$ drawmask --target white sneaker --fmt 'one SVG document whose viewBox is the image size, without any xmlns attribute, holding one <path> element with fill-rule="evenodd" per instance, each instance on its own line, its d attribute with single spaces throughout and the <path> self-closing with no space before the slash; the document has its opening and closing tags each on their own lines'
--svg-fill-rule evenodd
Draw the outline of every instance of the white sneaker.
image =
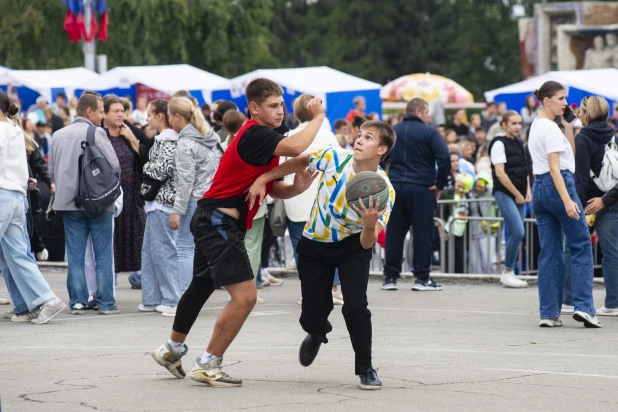
<svg viewBox="0 0 618 412">
<path fill-rule="evenodd" d="M 270 274 L 267 269 L 262 269 L 261 273 L 263 278 L 269 282 L 269 285 L 274 286 L 279 286 L 283 284 L 283 280 L 277 278 Z"/>
<path fill-rule="evenodd" d="M 174 317 L 176 316 L 177 306 L 174 307 L 167 311 L 162 312 L 162 316 L 167 317 Z"/>
<path fill-rule="evenodd" d="M 24 322 L 30 322 L 34 319 L 35 319 L 39 316 L 41 311 L 40 307 L 32 311 L 19 316 L 15 314 L 10 318 L 11 322 L 15 322 L 19 323 Z"/>
<path fill-rule="evenodd" d="M 562 304 L 561 310 L 561 314 L 573 314 L 574 312 L 574 306 Z"/>
<path fill-rule="evenodd" d="M 540 323 L 539 324 L 540 327 L 558 327 L 563 326 L 563 321 L 559 318 L 555 318 L 557 319 L 541 319 Z"/>
<path fill-rule="evenodd" d="M 154 312 L 157 310 L 157 306 L 155 305 L 147 305 L 139 304 L 138 306 L 138 310 L 142 312 Z"/>
<path fill-rule="evenodd" d="M 527 282 L 517 278 L 512 271 L 507 273 L 503 273 L 501 277 L 500 282 L 507 287 L 514 288 L 525 288 L 529 285 L 528 284 Z"/>
<path fill-rule="evenodd" d="M 47 261 L 49 257 L 49 253 L 48 253 L 47 249 L 44 249 L 40 252 L 36 253 L 36 257 L 38 261 Z"/>
<path fill-rule="evenodd" d="M 34 324 L 42 324 L 46 323 L 65 309 L 68 306 L 58 298 L 54 298 L 42 304 L 39 316 L 31 321 Z"/>
<path fill-rule="evenodd" d="M 595 313 L 599 316 L 618 316 L 618 309 L 610 308 L 603 307 L 597 309 L 597 313 Z"/>
<path fill-rule="evenodd" d="M 258 284 L 257 287 L 259 289 L 269 286 L 270 286 L 270 283 L 268 279 L 264 278 L 263 279 L 262 283 Z"/>
<path fill-rule="evenodd" d="M 10 301 L 8 299 L 0 298 L 0 305 L 9 305 L 10 303 Z"/>
<path fill-rule="evenodd" d="M 84 306 L 80 303 L 75 303 L 71 309 L 70 307 L 70 313 L 74 315 L 83 315 L 84 313 Z"/>
<path fill-rule="evenodd" d="M 602 326 L 601 324 L 596 317 L 584 312 L 578 311 L 576 311 L 573 316 L 573 317 L 576 321 L 584 323 L 584 326 L 588 328 L 601 328 Z"/>
<path fill-rule="evenodd" d="M 156 312 L 162 313 L 169 310 L 173 308 L 174 307 L 163 305 L 159 305 L 155 307 Z"/>
<path fill-rule="evenodd" d="M 343 297 L 341 291 L 339 287 L 337 287 L 337 291 L 333 291 L 332 293 L 333 303 L 335 305 L 342 305 L 344 304 Z"/>
<path fill-rule="evenodd" d="M 13 309 L 13 310 L 5 312 L 3 315 L 3 318 L 6 319 L 10 320 L 16 313 L 16 309 Z"/>
</svg>

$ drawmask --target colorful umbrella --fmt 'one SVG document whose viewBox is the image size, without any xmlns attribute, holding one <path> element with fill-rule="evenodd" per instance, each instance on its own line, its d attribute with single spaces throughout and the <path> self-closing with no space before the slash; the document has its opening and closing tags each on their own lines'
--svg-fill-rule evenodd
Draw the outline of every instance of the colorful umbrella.
<svg viewBox="0 0 618 412">
<path fill-rule="evenodd" d="M 421 98 L 429 102 L 440 101 L 443 103 L 451 103 L 468 104 L 474 102 L 473 95 L 460 85 L 452 80 L 438 75 L 417 73 L 403 76 L 387 84 L 381 89 L 380 96 L 383 100 L 390 101 L 409 101 L 415 98 Z"/>
</svg>

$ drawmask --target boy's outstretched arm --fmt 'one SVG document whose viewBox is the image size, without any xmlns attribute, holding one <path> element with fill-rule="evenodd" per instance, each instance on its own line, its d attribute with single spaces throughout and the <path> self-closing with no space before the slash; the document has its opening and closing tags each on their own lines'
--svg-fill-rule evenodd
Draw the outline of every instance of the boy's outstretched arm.
<svg viewBox="0 0 618 412">
<path fill-rule="evenodd" d="M 290 159 L 286 161 L 270 171 L 260 176 L 247 191 L 248 193 L 246 198 L 250 203 L 249 208 L 252 209 L 256 199 L 259 199 L 259 205 L 261 205 L 265 196 L 266 184 L 271 181 L 281 178 L 288 175 L 298 173 L 306 170 L 309 165 L 310 154 L 305 154 Z M 285 186 L 281 186 L 281 190 L 292 190 L 290 189 L 284 189 Z M 277 196 L 273 193 L 274 196 L 280 198 L 285 198 Z M 276 193 L 285 195 L 285 191 L 284 193 Z M 280 184 L 284 182 L 276 182 Z M 298 193 L 288 197 L 292 197 Z"/>
</svg>

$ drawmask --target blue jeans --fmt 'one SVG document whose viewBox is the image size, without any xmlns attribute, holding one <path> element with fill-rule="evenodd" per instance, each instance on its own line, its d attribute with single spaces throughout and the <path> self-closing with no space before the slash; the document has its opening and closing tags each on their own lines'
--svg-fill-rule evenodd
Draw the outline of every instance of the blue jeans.
<svg viewBox="0 0 618 412">
<path fill-rule="evenodd" d="M 197 207 L 197 202 L 189 202 L 184 216 L 180 216 L 179 223 L 179 228 L 176 232 L 176 240 L 175 238 L 178 260 L 178 266 L 182 281 L 180 291 L 181 296 L 190 284 L 193 277 L 193 265 L 195 245 L 194 239 L 190 229 L 190 226 L 193 215 Z"/>
<path fill-rule="evenodd" d="M 515 200 L 507 194 L 498 190 L 494 195 L 496 203 L 508 229 L 508 237 L 506 242 L 505 255 L 505 268 L 509 270 L 513 270 L 517 267 L 518 251 L 525 234 L 524 222 L 525 214 L 525 204 L 520 205 L 516 204 Z"/>
<path fill-rule="evenodd" d="M 533 209 L 537 219 L 541 249 L 538 264 L 538 286 L 540 305 L 540 314 L 542 319 L 559 317 L 562 303 L 565 272 L 565 264 L 563 242 L 563 232 L 566 237 L 572 256 L 572 294 L 575 310 L 595 315 L 595 311 L 592 293 L 593 289 L 593 263 L 591 242 L 583 208 L 576 193 L 573 175 L 567 171 L 561 171 L 570 198 L 578 204 L 581 211 L 579 220 L 571 219 L 567 214 L 560 196 L 549 173 L 536 176 L 533 188 Z"/>
<path fill-rule="evenodd" d="M 294 257 L 298 269 L 298 255 L 296 251 L 297 246 L 302 236 L 304 230 L 305 222 L 294 222 L 286 218 L 287 222 L 287 227 L 290 237 L 294 252 Z M 335 272 L 333 286 L 341 286 L 338 269 L 335 269 Z"/>
<path fill-rule="evenodd" d="M 56 297 L 55 296 L 39 269 L 35 259 L 30 250 L 30 244 L 27 233 L 26 220 L 27 200 L 25 196 L 17 192 L 0 189 L 0 246 L 7 271 L 2 270 L 11 297 L 19 312 L 32 311 L 42 304 Z"/>
<path fill-rule="evenodd" d="M 28 312 L 28 308 L 16 285 L 11 273 L 7 265 L 3 254 L 1 246 L 0 248 L 0 271 L 2 274 L 10 297 L 12 301 L 17 315 L 22 315 Z"/>
<path fill-rule="evenodd" d="M 178 270 L 178 258 L 176 248 L 175 233 L 169 226 L 170 213 L 159 210 L 148 212 L 142 250 L 142 304 L 147 305 L 155 305 L 176 306 L 181 296 L 180 291 L 184 281 L 182 275 Z"/>
<path fill-rule="evenodd" d="M 115 307 L 114 289 L 113 250 L 113 213 L 104 211 L 96 214 L 85 211 L 66 211 L 62 213 L 65 232 L 65 239 L 68 262 L 68 271 L 67 284 L 70 300 L 69 304 L 71 308 L 78 303 L 84 305 L 88 303 L 89 296 L 85 274 L 85 255 L 88 236 L 91 235 L 95 259 L 97 292 L 95 303 L 102 310 L 109 310 Z"/>
<path fill-rule="evenodd" d="M 599 244 L 603 253 L 602 270 L 606 292 L 605 303 L 605 308 L 618 309 L 618 204 L 610 207 L 606 207 L 597 213 L 595 227 L 599 240 Z M 565 250 L 565 264 L 566 266 L 564 288 L 564 295 L 563 304 L 572 306 L 571 285 L 571 254 L 568 246 Z"/>
</svg>

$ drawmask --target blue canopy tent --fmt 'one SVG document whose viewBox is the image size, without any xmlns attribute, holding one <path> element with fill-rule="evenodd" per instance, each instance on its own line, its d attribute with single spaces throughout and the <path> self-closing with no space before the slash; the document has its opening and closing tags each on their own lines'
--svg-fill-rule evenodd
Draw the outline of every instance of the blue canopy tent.
<svg viewBox="0 0 618 412">
<path fill-rule="evenodd" d="M 173 95 L 177 90 L 188 90 L 198 101 L 200 105 L 206 102 L 212 102 L 213 94 L 221 90 L 229 91 L 229 80 L 225 78 L 186 64 L 177 65 L 116 67 L 102 74 L 96 79 L 82 83 L 77 92 L 81 94 L 84 90 L 93 90 L 103 94 L 112 93 L 121 96 L 129 96 L 135 101 L 139 86 L 142 85 L 155 90 L 169 96 Z"/>
<path fill-rule="evenodd" d="M 535 90 L 540 88 L 545 81 L 552 80 L 557 81 L 564 85 L 567 89 L 569 103 L 574 102 L 578 104 L 586 95 L 596 95 L 604 97 L 610 102 L 611 114 L 613 114 L 613 110 L 614 102 L 618 101 L 618 69 L 600 69 L 596 70 L 556 71 L 546 73 L 514 84 L 490 91 L 485 92 L 485 97 L 488 102 L 493 101 L 506 103 L 508 108 L 514 110 L 519 111 L 524 107 L 527 96 L 532 95 Z"/>
<path fill-rule="evenodd" d="M 357 96 L 363 96 L 367 103 L 367 112 L 376 112 L 382 116 L 382 103 L 380 96 L 381 85 L 335 70 L 327 66 L 317 67 L 282 69 L 264 69 L 256 70 L 231 80 L 231 90 L 224 92 L 213 93 L 213 100 L 222 99 L 234 101 L 243 112 L 247 106 L 244 91 L 248 83 L 256 78 L 263 77 L 273 80 L 282 86 L 284 90 L 284 99 L 288 111 L 292 113 L 292 103 L 294 99 L 304 93 L 311 94 L 322 99 L 325 105 L 328 118 L 332 128 L 336 119 L 344 118 L 353 106 L 352 100 Z"/>
<path fill-rule="evenodd" d="M 0 86 L 5 92 L 9 87 L 13 96 L 15 93 L 22 103 L 22 107 L 27 108 L 36 103 L 36 99 L 40 96 L 44 97 L 49 103 L 54 102 L 57 94 L 63 92 L 69 97 L 73 96 L 77 85 L 86 81 L 91 81 L 99 76 L 98 74 L 83 67 L 52 70 L 13 70 L 4 68 L 0 69 Z"/>
</svg>

